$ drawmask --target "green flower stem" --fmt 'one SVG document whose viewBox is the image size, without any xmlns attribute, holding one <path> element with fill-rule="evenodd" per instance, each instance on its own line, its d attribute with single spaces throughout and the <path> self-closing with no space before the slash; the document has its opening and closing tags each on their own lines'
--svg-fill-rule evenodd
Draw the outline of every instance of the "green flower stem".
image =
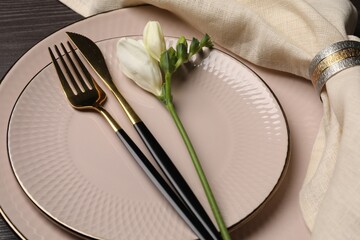
<svg viewBox="0 0 360 240">
<path fill-rule="evenodd" d="M 165 75 L 165 93 L 164 102 L 166 106 L 168 103 L 172 103 L 171 86 L 171 82 L 172 74 L 168 72 Z"/>
<path fill-rule="evenodd" d="M 223 240 L 231 240 L 230 236 L 219 209 L 214 196 L 201 165 L 194 148 L 178 115 L 172 102 L 170 85 L 171 79 L 171 73 L 166 73 L 165 76 L 165 87 L 166 85 L 165 94 L 165 100 L 164 102 L 166 107 L 170 113 L 177 127 L 186 146 L 191 158 L 204 190 L 218 226 Z"/>
</svg>

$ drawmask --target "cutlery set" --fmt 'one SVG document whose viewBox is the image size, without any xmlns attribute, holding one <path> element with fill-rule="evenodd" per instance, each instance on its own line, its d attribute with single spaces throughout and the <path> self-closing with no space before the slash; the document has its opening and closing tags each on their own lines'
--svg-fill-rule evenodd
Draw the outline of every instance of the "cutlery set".
<svg viewBox="0 0 360 240">
<path fill-rule="evenodd" d="M 220 235 L 209 217 L 190 187 L 169 157 L 144 123 L 121 94 L 113 81 L 101 51 L 96 44 L 86 37 L 76 33 L 67 32 L 72 43 L 66 42 L 70 51 L 66 49 L 63 43 L 60 44 L 63 54 L 58 47 L 54 45 L 54 48 L 59 60 L 58 61 L 50 47 L 49 50 L 50 55 L 65 94 L 71 106 L 77 110 L 89 110 L 94 111 L 102 115 L 113 129 L 115 133 L 128 151 L 151 181 L 185 222 L 200 239 L 207 240 L 213 239 L 217 240 L 221 239 Z M 170 183 L 169 185 L 166 181 L 112 116 L 103 106 L 107 98 L 105 93 L 91 75 L 76 52 L 72 44 L 76 46 L 79 51 L 95 72 L 110 90 L 118 101 L 125 113 L 151 154 Z"/>
</svg>

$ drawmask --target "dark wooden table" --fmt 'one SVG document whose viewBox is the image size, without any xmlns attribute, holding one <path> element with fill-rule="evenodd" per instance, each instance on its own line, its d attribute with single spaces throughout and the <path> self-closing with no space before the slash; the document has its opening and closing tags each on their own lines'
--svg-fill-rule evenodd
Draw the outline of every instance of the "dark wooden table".
<svg viewBox="0 0 360 240">
<path fill-rule="evenodd" d="M 1 0 L 0 3 L 0 77 L 1 80 L 7 72 L 16 61 L 28 50 L 37 43 L 52 33 L 65 26 L 79 20 L 84 18 L 79 15 L 58 1 L 56 0 Z M 19 239 L 10 229 L 2 218 L 0 218 L 0 240 L 15 240 Z"/>
<path fill-rule="evenodd" d="M 14 63 L 28 50 L 37 43 L 52 33 L 65 26 L 79 20 L 84 18 L 68 8 L 56 0 L 0 0 L 0 79 L 2 79 Z M 0 217 L 0 240 L 14 240 L 19 239 L 7 225 L 5 221 Z M 360 9 L 360 0 L 352 0 L 357 9 Z M 360 23 L 356 30 L 356 35 L 360 37 Z"/>
</svg>

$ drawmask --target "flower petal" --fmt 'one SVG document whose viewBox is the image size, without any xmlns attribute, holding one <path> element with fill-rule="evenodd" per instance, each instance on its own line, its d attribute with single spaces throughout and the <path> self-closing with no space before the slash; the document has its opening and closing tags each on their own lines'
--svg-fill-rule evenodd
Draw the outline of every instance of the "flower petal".
<svg viewBox="0 0 360 240">
<path fill-rule="evenodd" d="M 143 38 L 144 44 L 146 49 L 152 57 L 158 61 L 160 61 L 160 57 L 162 52 L 166 51 L 166 46 L 164 36 L 160 25 L 159 22 L 155 21 L 149 21 L 146 25 L 143 32 Z"/>
<path fill-rule="evenodd" d="M 145 90 L 150 92 L 157 96 L 160 96 L 162 92 L 162 74 L 157 62 L 149 55 L 144 46 L 141 40 L 138 41 L 130 38 L 121 38 L 117 44 L 117 55 L 122 72 L 129 78 L 133 80 L 134 82 Z"/>
</svg>

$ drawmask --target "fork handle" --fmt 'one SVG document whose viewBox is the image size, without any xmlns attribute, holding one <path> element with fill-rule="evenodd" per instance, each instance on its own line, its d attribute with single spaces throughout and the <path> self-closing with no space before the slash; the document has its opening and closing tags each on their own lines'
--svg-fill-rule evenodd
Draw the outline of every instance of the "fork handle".
<svg viewBox="0 0 360 240">
<path fill-rule="evenodd" d="M 164 179 L 154 167 L 151 163 L 132 140 L 123 129 L 119 129 L 116 133 L 119 138 L 136 161 L 152 182 L 186 223 L 194 232 L 201 240 L 205 240 L 214 239 L 208 232 L 201 223 L 184 204 L 181 200 Z"/>
<path fill-rule="evenodd" d="M 211 239 L 221 239 L 219 233 L 211 220 L 201 204 L 185 180 L 172 161 L 158 142 L 143 122 L 139 121 L 133 125 L 153 157 L 165 175 L 185 204 L 200 221 L 207 230 L 212 237 Z"/>
</svg>

